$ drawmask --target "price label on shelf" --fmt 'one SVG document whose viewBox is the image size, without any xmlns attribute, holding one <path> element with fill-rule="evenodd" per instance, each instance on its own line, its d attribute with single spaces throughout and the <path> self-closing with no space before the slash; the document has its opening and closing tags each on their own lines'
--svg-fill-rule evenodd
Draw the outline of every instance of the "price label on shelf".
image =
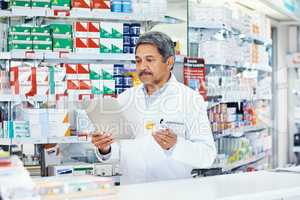
<svg viewBox="0 0 300 200">
<path fill-rule="evenodd" d="M 28 59 L 33 59 L 37 56 L 36 55 L 34 51 L 29 51 L 25 52 L 25 58 Z"/>
<path fill-rule="evenodd" d="M 59 58 L 64 59 L 64 58 L 68 58 L 69 52 L 59 52 Z"/>
<path fill-rule="evenodd" d="M 70 11 L 68 10 L 54 10 L 54 16 L 61 17 L 65 17 L 70 16 Z"/>
</svg>

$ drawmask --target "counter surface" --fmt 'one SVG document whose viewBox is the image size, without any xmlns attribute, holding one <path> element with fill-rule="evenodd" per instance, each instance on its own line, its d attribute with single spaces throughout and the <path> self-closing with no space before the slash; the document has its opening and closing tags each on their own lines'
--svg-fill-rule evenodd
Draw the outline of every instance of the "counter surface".
<svg viewBox="0 0 300 200">
<path fill-rule="evenodd" d="M 129 185 L 120 186 L 120 200 L 166 200 L 168 199 L 173 200 L 189 200 L 187 199 L 204 200 L 300 200 L 300 174 L 281 172 L 274 172 L 261 171 L 257 172 L 226 175 L 202 178 L 178 180 Z"/>
</svg>

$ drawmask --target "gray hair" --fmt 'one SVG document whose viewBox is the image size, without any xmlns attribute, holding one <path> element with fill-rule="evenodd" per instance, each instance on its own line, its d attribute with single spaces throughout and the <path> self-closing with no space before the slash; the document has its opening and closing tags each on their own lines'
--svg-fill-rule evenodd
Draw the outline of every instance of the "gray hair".
<svg viewBox="0 0 300 200">
<path fill-rule="evenodd" d="M 136 46 L 136 50 L 137 50 L 138 46 L 142 44 L 151 44 L 157 47 L 157 48 L 159 52 L 163 58 L 163 61 L 166 62 L 168 58 L 175 55 L 174 43 L 169 36 L 161 32 L 153 31 L 149 32 L 148 32 L 140 36 L 137 42 Z"/>
</svg>

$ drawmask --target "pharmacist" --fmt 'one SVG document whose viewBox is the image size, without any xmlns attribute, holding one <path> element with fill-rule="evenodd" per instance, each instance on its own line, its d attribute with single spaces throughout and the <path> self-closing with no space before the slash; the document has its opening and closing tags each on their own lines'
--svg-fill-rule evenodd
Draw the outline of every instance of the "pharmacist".
<svg viewBox="0 0 300 200">
<path fill-rule="evenodd" d="M 138 41 L 136 47 L 136 66 L 138 75 L 143 84 L 138 87 L 129 89 L 123 93 L 118 97 L 118 101 L 123 105 L 127 106 L 129 115 L 135 127 L 134 139 L 117 142 L 110 133 L 105 133 L 95 132 L 92 141 L 96 148 L 96 155 L 101 162 L 108 162 L 114 159 L 119 159 L 122 175 L 120 184 L 136 183 L 163 180 L 185 178 L 191 177 L 191 170 L 194 168 L 207 168 L 211 166 L 216 156 L 216 150 L 209 123 L 206 110 L 207 106 L 200 94 L 177 81 L 172 71 L 174 64 L 175 56 L 174 43 L 166 34 L 158 32 L 148 32 L 141 36 Z"/>
</svg>

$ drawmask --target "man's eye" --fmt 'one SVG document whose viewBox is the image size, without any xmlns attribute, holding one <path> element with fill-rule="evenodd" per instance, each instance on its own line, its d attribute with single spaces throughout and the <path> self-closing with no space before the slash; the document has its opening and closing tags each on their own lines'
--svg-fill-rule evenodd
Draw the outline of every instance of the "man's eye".
<svg viewBox="0 0 300 200">
<path fill-rule="evenodd" d="M 153 62 L 155 60 L 153 59 L 147 59 L 147 62 Z"/>
<path fill-rule="evenodd" d="M 136 63 L 140 63 L 142 61 L 140 60 L 136 60 Z"/>
</svg>

